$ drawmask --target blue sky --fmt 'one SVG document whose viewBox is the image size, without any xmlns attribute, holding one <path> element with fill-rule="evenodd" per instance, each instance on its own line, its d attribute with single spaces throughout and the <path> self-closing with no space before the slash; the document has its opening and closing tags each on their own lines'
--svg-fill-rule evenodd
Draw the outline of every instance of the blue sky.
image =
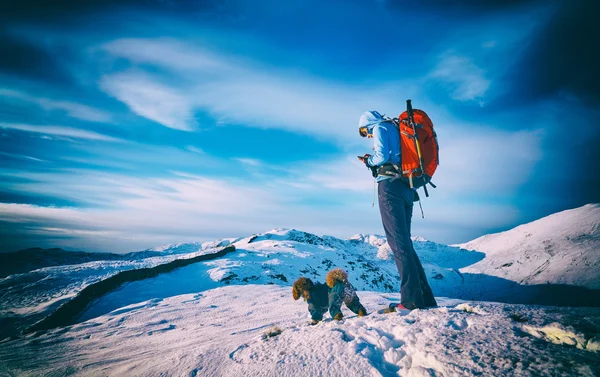
<svg viewBox="0 0 600 377">
<path fill-rule="evenodd" d="M 338 1 L 86 1 L 58 0 L 50 7 L 41 1 L 29 0 L 4 6 L 0 36 L 0 251 L 37 246 L 96 251 L 126 252 L 168 243 L 243 236 L 281 226 L 345 238 L 356 233 L 383 233 L 377 205 L 373 209 L 373 180 L 355 156 L 370 152 L 370 143 L 357 135 L 358 119 L 364 111 L 375 110 L 395 116 L 404 110 L 406 98 L 429 113 L 439 133 L 441 164 L 433 180 L 438 186 L 424 202 L 425 219 L 415 210 L 412 234 L 445 243 L 459 243 L 599 199 L 600 90 L 597 23 L 591 17 L 600 9 L 593 1 Z"/>
</svg>

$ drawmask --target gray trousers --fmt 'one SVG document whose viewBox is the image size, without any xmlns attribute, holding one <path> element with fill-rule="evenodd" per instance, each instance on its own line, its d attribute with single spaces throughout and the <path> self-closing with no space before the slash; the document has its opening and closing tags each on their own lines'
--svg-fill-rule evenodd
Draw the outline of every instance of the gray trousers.
<svg viewBox="0 0 600 377">
<path fill-rule="evenodd" d="M 401 303 L 408 309 L 423 308 L 437 305 L 420 261 L 413 247 L 411 236 L 411 222 L 413 207 L 413 191 L 399 179 L 393 181 L 386 179 L 378 183 L 379 204 L 382 221 L 388 243 L 393 253 L 395 261 L 401 280 Z"/>
</svg>

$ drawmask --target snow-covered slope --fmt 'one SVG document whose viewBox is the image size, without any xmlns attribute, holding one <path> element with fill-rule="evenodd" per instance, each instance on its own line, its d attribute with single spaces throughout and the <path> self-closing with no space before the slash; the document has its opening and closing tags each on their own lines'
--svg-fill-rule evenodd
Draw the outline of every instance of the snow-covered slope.
<svg viewBox="0 0 600 377">
<path fill-rule="evenodd" d="M 109 312 L 120 307 L 146 300 L 202 291 L 226 285 L 249 284 L 270 284 L 289 285 L 301 275 L 321 282 L 330 268 L 341 267 L 349 271 L 351 281 L 360 291 L 399 292 L 399 276 L 389 248 L 383 236 L 371 235 L 356 235 L 347 240 L 326 236 L 322 237 L 296 230 L 276 229 L 264 233 L 245 238 L 222 239 L 210 242 L 169 245 L 125 255 L 123 260 L 107 260 L 44 268 L 0 279 L 0 338 L 13 335 L 43 318 L 86 287 L 123 271 L 156 266 L 181 258 L 188 258 L 213 251 L 218 247 L 233 244 L 237 252 L 214 261 L 194 264 L 157 277 L 127 284 L 117 290 L 99 298 L 81 314 L 80 320 L 86 320 Z M 501 248 L 492 253 L 473 251 L 414 238 L 413 242 L 423 264 L 433 290 L 437 296 L 518 303 L 534 303 L 568 305 L 595 305 L 600 303 L 598 291 L 591 293 L 578 287 L 546 285 L 519 285 L 512 275 L 498 276 L 501 269 L 472 267 L 493 264 L 494 257 L 504 264 L 505 252 Z M 529 275 L 538 266 L 525 259 L 518 263 L 530 268 Z M 586 276 L 598 276 L 597 271 L 588 271 Z M 597 226 L 588 232 L 592 235 L 597 234 Z M 588 253 L 588 256 L 598 258 L 598 253 Z"/>
<path fill-rule="evenodd" d="M 485 258 L 478 262 L 462 269 L 460 272 L 484 274 L 499 277 L 523 284 L 564 284 L 580 286 L 600 290 L 600 204 L 590 204 L 582 207 L 557 213 L 502 233 L 487 235 L 458 246 L 467 249 L 485 253 Z"/>
<path fill-rule="evenodd" d="M 412 240 L 441 307 L 412 313 L 386 315 L 375 313 L 361 319 L 344 309 L 345 322 L 326 321 L 314 327 L 306 326 L 309 316 L 304 302 L 291 299 L 291 283 L 302 275 L 321 282 L 332 267 L 345 268 L 369 312 L 398 299 L 399 277 L 385 237 L 360 234 L 345 240 L 279 228 L 245 238 L 229 238 L 209 242 L 168 245 L 125 255 L 119 260 L 100 260 L 41 268 L 0 279 L 0 375 L 74 375 L 309 376 L 485 376 L 508 375 L 533 376 L 591 376 L 599 374 L 600 308 L 554 308 L 451 300 L 444 297 L 524 303 L 600 305 L 599 292 L 586 289 L 598 286 L 599 205 L 591 205 L 568 211 L 499 234 L 486 236 L 459 247 L 437 244 L 418 237 Z M 75 326 L 9 338 L 41 319 L 88 286 L 91 293 L 110 278 L 123 283 L 109 293 L 100 295 L 74 317 Z M 165 272 L 135 281 L 120 278 L 132 270 L 165 265 L 177 259 L 195 258 L 227 245 L 235 246 L 235 251 L 212 260 L 200 261 L 174 270 L 154 268 Z M 278 336 L 262 338 L 273 325 L 283 330 Z"/>
<path fill-rule="evenodd" d="M 263 284 L 291 285 L 298 277 L 305 276 L 317 281 L 323 282 L 328 271 L 336 267 L 345 268 L 349 273 L 349 279 L 357 289 L 390 292 L 399 290 L 399 278 L 393 262 L 376 259 L 377 249 L 370 244 L 356 240 L 347 241 L 327 236 L 322 237 L 292 229 L 274 229 L 261 234 L 238 240 L 231 244 L 236 247 L 236 252 L 212 261 L 191 265 L 151 279 L 129 283 L 121 288 L 100 298 L 83 313 L 80 320 L 86 320 L 109 312 L 115 309 L 140 301 L 202 291 L 228 285 Z M 379 238 L 371 236 L 372 241 Z"/>
<path fill-rule="evenodd" d="M 550 376 L 593 377 L 599 374 L 600 309 L 572 308 L 560 309 L 440 299 L 440 308 L 402 313 L 380 314 L 376 313 L 360 318 L 343 308 L 346 318 L 340 322 L 329 319 L 315 326 L 310 326 L 306 302 L 292 300 L 290 288 L 271 285 L 244 285 L 223 287 L 197 293 L 151 300 L 124 307 L 105 315 L 71 327 L 47 332 L 38 336 L 32 335 L 2 343 L 0 347 L 0 375 L 146 376 L 201 376 L 206 377 L 301 376 L 362 377 L 367 376 L 448 377 L 481 376 Z M 400 297 L 396 294 L 359 292 L 363 305 L 372 310 Z"/>
<path fill-rule="evenodd" d="M 79 258 L 75 264 L 61 265 L 41 268 L 28 272 L 11 275 L 0 279 L 0 339 L 8 336 L 12 336 L 48 315 L 62 304 L 69 300 L 86 287 L 123 271 L 152 267 L 168 263 L 176 259 L 189 258 L 213 252 L 215 250 L 208 248 L 196 252 L 185 254 L 167 254 L 163 256 L 148 257 L 143 255 L 138 259 L 96 260 L 84 263 L 79 263 Z"/>
</svg>

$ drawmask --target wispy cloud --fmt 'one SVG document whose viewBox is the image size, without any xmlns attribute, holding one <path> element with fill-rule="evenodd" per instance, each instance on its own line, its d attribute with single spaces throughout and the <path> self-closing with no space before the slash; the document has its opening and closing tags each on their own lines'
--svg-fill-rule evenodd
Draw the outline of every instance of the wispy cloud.
<svg viewBox="0 0 600 377">
<path fill-rule="evenodd" d="M 281 165 L 252 158 L 218 159 L 210 163 L 222 167 L 219 171 L 239 171 L 234 165 L 245 164 L 249 169 L 244 177 L 238 173 L 217 178 L 177 171 L 166 176 L 135 177 L 80 169 L 48 173 L 15 173 L 20 180 L 10 186 L 19 192 L 54 197 L 81 204 L 81 208 L 53 208 L 14 204 L 0 208 L 0 221 L 19 221 L 49 236 L 61 234 L 77 237 L 85 246 L 94 236 L 85 232 L 97 231 L 118 232 L 112 239 L 136 240 L 116 247 L 121 251 L 130 251 L 133 244 L 146 247 L 159 243 L 222 236 L 239 236 L 276 227 L 294 227 L 318 233 L 328 233 L 342 237 L 361 232 L 381 233 L 378 209 L 370 208 L 373 197 L 373 181 L 369 171 L 351 154 L 327 160 L 314 160 Z M 446 124 L 438 131 L 443 148 L 442 163 L 434 179 L 438 187 L 424 203 L 427 223 L 415 218 L 414 234 L 444 240 L 462 236 L 459 240 L 466 241 L 465 235 L 478 236 L 488 227 L 497 227 L 514 220 L 519 212 L 511 206 L 485 201 L 476 205 L 463 198 L 477 196 L 510 197 L 528 177 L 540 156 L 539 133 L 498 131 L 466 132 L 467 125 Z M 165 156 L 165 151 L 151 151 L 150 156 Z M 196 151 L 179 151 L 197 159 Z M 50 231 L 45 228 L 62 229 Z"/>
<path fill-rule="evenodd" d="M 0 96 L 7 97 L 35 104 L 47 111 L 54 110 L 58 110 L 66 112 L 71 117 L 87 121 L 108 123 L 112 121 L 112 118 L 110 114 L 92 107 L 73 102 L 50 99 L 49 98 L 33 96 L 23 92 L 4 88 L 5 89 L 0 89 Z"/>
<path fill-rule="evenodd" d="M 236 58 L 172 40 L 124 39 L 106 45 L 104 49 L 114 57 L 125 58 L 138 65 L 152 64 L 170 72 L 169 77 L 153 73 L 142 74 L 138 71 L 127 71 L 105 76 L 101 84 L 102 89 L 128 105 L 133 112 L 169 127 L 189 131 L 202 126 L 193 117 L 195 110 L 201 110 L 224 122 L 264 128 L 276 128 L 344 141 L 355 138 L 354 126 L 363 110 L 377 108 L 384 112 L 397 110 L 397 104 L 394 98 L 397 83 L 372 86 L 352 86 L 311 76 L 264 66 L 246 59 Z M 163 83 L 166 79 L 178 84 L 171 86 Z M 165 58 L 174 56 L 178 59 Z"/>
<path fill-rule="evenodd" d="M 491 81 L 485 77 L 485 71 L 479 67 L 471 60 L 464 56 L 457 55 L 453 53 L 447 53 L 441 57 L 439 62 L 430 75 L 432 79 L 440 80 L 448 85 L 452 93 L 452 98 L 461 101 L 481 100 L 491 85 Z"/>
<path fill-rule="evenodd" d="M 263 164 L 262 161 L 256 159 L 248 158 L 234 158 L 233 160 L 245 165 L 256 167 L 260 166 Z"/>
<path fill-rule="evenodd" d="M 505 131 L 496 129 L 488 125 L 447 122 L 437 128 L 438 138 L 440 145 L 440 164 L 432 181 L 444 189 L 438 191 L 446 198 L 453 198 L 469 191 L 470 195 L 509 196 L 514 194 L 523 183 L 528 182 L 538 163 L 543 157 L 542 146 L 543 132 L 539 130 L 524 131 Z M 320 161 L 311 161 L 298 165 L 292 170 L 303 184 L 311 184 L 314 189 L 329 189 L 362 192 L 372 191 L 373 187 L 370 172 L 354 155 L 347 155 L 334 160 Z M 371 143 L 365 143 L 366 148 Z"/>
<path fill-rule="evenodd" d="M 12 158 L 18 159 L 29 160 L 39 162 L 46 162 L 48 161 L 37 158 L 25 155 L 20 154 L 16 154 L 4 152 L 0 152 L 0 155 L 6 156 Z"/>
<path fill-rule="evenodd" d="M 146 39 L 124 38 L 104 44 L 101 49 L 112 55 L 127 59 L 136 64 L 151 64 L 162 67 L 168 67 L 179 72 L 198 73 L 204 72 L 208 75 L 213 76 L 219 74 L 237 74 L 244 73 L 240 66 L 239 57 L 237 63 L 232 59 L 210 51 L 204 48 L 171 38 Z"/>
<path fill-rule="evenodd" d="M 42 125 L 0 123 L 0 128 L 17 130 L 42 134 L 46 135 L 61 136 L 79 139 L 95 140 L 99 141 L 118 142 L 124 142 L 124 140 L 101 134 L 91 131 L 61 126 Z"/>
<path fill-rule="evenodd" d="M 158 123 L 166 127 L 184 131 L 192 131 L 198 126 L 194 116 L 193 97 L 185 94 L 176 89 L 152 79 L 147 75 L 136 72 L 118 74 L 108 75 L 101 80 L 101 88 L 109 94 L 127 105 L 132 111 L 141 116 Z"/>
<path fill-rule="evenodd" d="M 204 239 L 208 237 L 241 236 L 263 231 L 275 227 L 292 227 L 317 233 L 346 237 L 359 232 L 381 233 L 378 208 L 371 208 L 373 181 L 368 171 L 348 158 L 322 163 L 329 168 L 315 174 L 310 164 L 299 166 L 286 179 L 276 175 L 242 180 L 234 176 L 217 179 L 186 173 L 175 173 L 168 177 L 153 177 L 139 178 L 88 171 L 65 171 L 59 174 L 20 174 L 26 180 L 17 187 L 21 191 L 62 197 L 71 201 L 84 199 L 93 206 L 85 205 L 79 208 L 51 207 L 6 203 L 0 204 L 0 221 L 18 223 L 50 238 L 59 234 L 79 239 L 79 247 L 98 248 L 98 238 L 110 234 L 111 241 L 102 241 L 101 245 L 111 244 L 115 251 L 132 251 L 133 244 L 137 248 L 154 246 L 158 243 Z M 424 201 L 427 222 L 421 221 L 416 213 L 413 234 L 428 238 L 449 239 L 448 233 L 458 234 L 477 236 L 487 227 L 500 226 L 507 221 L 514 221 L 517 212 L 513 207 L 489 203 L 474 204 L 449 199 L 453 196 L 443 195 L 450 189 L 442 179 L 430 198 Z"/>
<path fill-rule="evenodd" d="M 464 127 L 456 126 L 449 126 L 438 131 L 438 136 L 442 147 L 440 155 L 441 164 L 434 178 L 434 182 L 444 188 L 442 192 L 449 197 L 468 192 L 472 195 L 507 196 L 512 196 L 522 184 L 528 181 L 538 162 L 542 160 L 543 155 L 541 150 L 542 138 L 542 131 L 518 131 L 514 132 L 504 131 L 480 125 L 478 131 L 475 125 L 468 130 Z"/>
<path fill-rule="evenodd" d="M 532 179 L 555 182 L 551 166 L 569 169 L 564 149 L 541 146 L 551 132 L 557 140 L 563 129 L 545 118 L 561 119 L 567 108 L 586 119 L 593 118 L 560 98 L 560 104 L 550 103 L 547 108 L 497 107 L 488 113 L 467 105 L 498 100 L 516 86 L 497 77 L 508 77 L 541 24 L 547 22 L 549 13 L 537 11 L 550 6 L 533 3 L 519 12 L 482 12 L 458 21 L 446 17 L 427 33 L 415 33 L 411 50 L 391 48 L 401 34 L 391 23 L 370 21 L 356 32 L 347 26 L 364 19 L 365 4 L 342 9 L 329 24 L 325 14 L 316 18 L 318 27 L 300 36 L 291 27 L 278 33 L 282 18 L 269 2 L 257 3 L 230 4 L 237 12 L 218 19 L 181 17 L 175 7 L 164 16 L 142 12 L 110 15 L 115 22 L 115 32 L 78 30 L 78 34 L 21 27 L 33 46 L 52 36 L 72 53 L 67 69 L 79 91 L 94 96 L 95 101 L 63 96 L 72 88 L 67 85 L 34 92 L 17 77 L 9 82 L 25 85 L 0 89 L 10 108 L 37 111 L 16 121 L 13 112 L 0 125 L 4 157 L 48 161 L 53 164 L 28 164 L 36 170 L 16 171 L 22 163 L 12 162 L 0 172 L 2 194 L 29 203 L 69 203 L 77 208 L 44 207 L 18 203 L 0 205 L 0 220 L 27 236 L 29 232 L 56 243 L 67 237 L 102 246 L 112 243 L 119 250 L 206 237 L 239 236 L 275 227 L 292 227 L 344 237 L 357 232 L 382 232 L 378 210 L 372 208 L 373 180 L 368 170 L 356 159 L 372 146 L 356 135 L 357 120 L 365 109 L 394 115 L 403 110 L 405 98 L 413 98 L 415 106 L 426 110 L 435 122 L 441 146 L 441 165 L 433 180 L 438 186 L 424 202 L 426 221 L 421 221 L 415 210 L 413 233 L 430 239 L 461 241 L 519 221 L 525 212 L 548 206 L 522 202 L 534 195 Z M 123 125 L 115 134 L 82 122 L 64 123 L 64 117 Z M 589 130 L 569 138 L 573 149 L 589 143 L 596 134 Z M 35 133 L 45 139 L 103 141 L 60 143 L 33 137 L 17 130 Z M 416 11 L 414 22 L 424 24 L 441 16 L 433 11 L 424 19 Z M 501 119 L 529 119 L 526 130 L 511 125 Z M 111 40 L 115 36 L 169 35 L 173 38 L 130 38 Z M 564 203 L 566 188 L 543 202 Z M 313 14 L 301 12 L 304 17 L 284 18 L 303 26 Z M 595 161 L 592 154 L 581 153 L 578 162 Z M 30 117 L 44 117 L 48 122 L 36 126 Z M 286 155 L 286 143 L 294 143 L 297 136 L 298 145 Z M 126 148 L 113 135 L 131 139 Z M 281 9 L 296 17 L 295 8 L 283 5 Z M 396 17 L 396 7 L 391 7 L 386 17 Z M 89 105 L 103 102 L 107 105 L 97 109 Z M 150 120 L 157 126 L 146 132 Z M 131 16 L 145 22 L 132 23 Z"/>
<path fill-rule="evenodd" d="M 342 190 L 365 193 L 373 190 L 373 179 L 370 172 L 363 163 L 359 161 L 353 155 L 339 160 L 322 162 L 318 164 L 314 162 L 308 166 L 304 167 L 307 171 L 304 178 L 300 179 L 305 183 L 312 183 L 314 189 L 318 190 L 325 188 L 332 190 Z"/>
<path fill-rule="evenodd" d="M 212 179 L 195 175 L 180 173 L 173 176 L 139 179 L 126 176 L 79 170 L 57 173 L 29 174 L 21 173 L 20 176 L 27 177 L 27 182 L 18 184 L 19 191 L 58 196 L 75 200 L 82 198 L 95 206 L 85 205 L 79 208 L 47 207 L 26 204 L 0 203 L 0 222 L 18 223 L 38 229 L 50 236 L 58 232 L 80 238 L 85 245 L 100 231 L 126 239 L 138 238 L 138 245 L 152 246 L 156 235 L 163 235 L 162 241 L 176 242 L 178 238 L 201 238 L 224 233 L 235 236 L 271 228 L 282 218 L 281 208 L 286 206 L 286 198 L 260 185 L 251 185 L 241 180 Z"/>
<path fill-rule="evenodd" d="M 198 154 L 202 155 L 206 153 L 200 148 L 198 148 L 194 146 L 187 146 L 186 149 L 197 154 Z"/>
</svg>

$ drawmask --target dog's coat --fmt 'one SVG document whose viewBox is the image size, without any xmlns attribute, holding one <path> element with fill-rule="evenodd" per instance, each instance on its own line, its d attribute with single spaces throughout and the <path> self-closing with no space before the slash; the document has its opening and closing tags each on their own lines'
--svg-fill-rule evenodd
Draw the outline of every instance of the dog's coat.
<svg viewBox="0 0 600 377">
<path fill-rule="evenodd" d="M 311 314 L 311 318 L 315 321 L 320 321 L 328 310 L 333 318 L 338 318 L 341 314 L 341 306 L 344 302 L 348 308 L 355 313 L 361 315 L 366 314 L 366 309 L 361 305 L 355 289 L 349 282 L 347 273 L 339 267 L 328 272 L 326 279 L 326 284 L 320 283 L 313 283 L 311 279 L 302 277 L 295 281 L 292 288 L 292 296 L 296 301 L 302 296 L 308 304 L 308 309 Z"/>
</svg>

